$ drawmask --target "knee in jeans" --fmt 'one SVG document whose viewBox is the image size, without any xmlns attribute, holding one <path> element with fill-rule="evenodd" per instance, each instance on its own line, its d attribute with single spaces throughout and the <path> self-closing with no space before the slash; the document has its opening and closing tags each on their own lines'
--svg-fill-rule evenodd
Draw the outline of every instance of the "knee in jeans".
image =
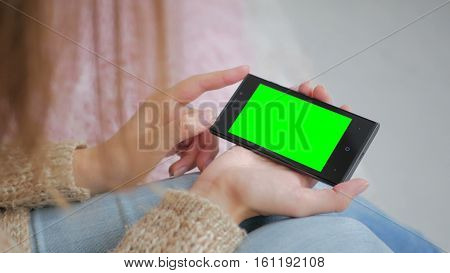
<svg viewBox="0 0 450 273">
<path fill-rule="evenodd" d="M 359 221 L 353 218 L 348 217 L 344 216 L 341 216 L 337 217 L 338 220 L 336 224 L 340 226 L 343 226 L 347 228 L 364 229 L 368 229 L 366 230 L 370 231 L 366 226 Z"/>
<path fill-rule="evenodd" d="M 352 218 L 346 217 L 337 217 L 334 228 L 339 235 L 342 239 L 346 238 L 351 243 L 359 246 L 359 251 L 376 252 L 383 252 L 390 251 L 388 247 L 366 226 L 359 221 Z"/>
<path fill-rule="evenodd" d="M 373 235 L 369 228 L 364 225 L 364 224 L 357 220 L 349 217 L 336 217 L 333 227 L 336 231 L 342 235 L 344 235 L 348 234 L 349 236 L 353 235 L 352 238 L 356 235 L 363 234 L 368 234 Z"/>
</svg>

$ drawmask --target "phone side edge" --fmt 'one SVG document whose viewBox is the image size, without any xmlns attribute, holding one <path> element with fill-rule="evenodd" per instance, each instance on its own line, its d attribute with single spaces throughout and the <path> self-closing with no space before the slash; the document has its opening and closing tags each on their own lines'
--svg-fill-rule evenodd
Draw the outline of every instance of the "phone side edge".
<svg viewBox="0 0 450 273">
<path fill-rule="evenodd" d="M 379 122 L 375 122 L 374 121 L 375 125 L 372 131 L 368 136 L 366 139 L 362 148 L 351 164 L 349 169 L 347 173 L 344 175 L 343 180 L 342 182 L 351 179 L 359 164 L 373 141 L 379 130 L 380 126 Z"/>
</svg>

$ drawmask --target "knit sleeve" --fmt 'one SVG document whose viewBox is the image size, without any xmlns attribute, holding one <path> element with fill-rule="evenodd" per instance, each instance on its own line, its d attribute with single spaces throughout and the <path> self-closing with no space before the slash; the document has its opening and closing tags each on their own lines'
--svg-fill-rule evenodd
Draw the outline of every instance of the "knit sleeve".
<svg viewBox="0 0 450 273">
<path fill-rule="evenodd" d="M 9 252 L 31 252 L 31 246 L 29 234 L 29 223 L 30 213 L 28 208 L 21 207 L 21 208 L 12 209 L 8 209 L 0 208 L 0 253 Z"/>
<path fill-rule="evenodd" d="M 115 252 L 233 252 L 245 236 L 245 231 L 232 221 L 231 217 L 226 214 L 220 207 L 201 197 L 185 191 L 171 190 L 166 193 L 159 206 L 153 209 L 136 224 L 127 231 L 124 237 L 115 250 Z"/>
<path fill-rule="evenodd" d="M 60 143 L 58 144 L 46 144 L 33 153 L 26 153 L 20 148 L 8 145 L 0 146 L 0 207 L 4 208 L 27 207 L 36 207 L 56 204 L 59 198 L 63 198 L 67 201 L 81 201 L 89 198 L 90 194 L 88 190 L 76 186 L 73 174 L 73 153 L 75 149 L 85 147 L 77 143 Z"/>
</svg>

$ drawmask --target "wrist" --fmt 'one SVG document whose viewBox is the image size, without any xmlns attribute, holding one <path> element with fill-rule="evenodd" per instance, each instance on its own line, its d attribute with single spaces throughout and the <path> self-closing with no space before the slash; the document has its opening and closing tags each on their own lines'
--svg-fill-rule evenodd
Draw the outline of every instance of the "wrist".
<svg viewBox="0 0 450 273">
<path fill-rule="evenodd" d="M 198 180 L 190 190 L 190 192 L 207 199 L 211 202 L 221 207 L 223 211 L 227 213 L 238 226 L 242 221 L 257 215 L 246 206 L 240 201 L 238 196 L 230 189 L 226 187 L 227 183 Z"/>
<path fill-rule="evenodd" d="M 84 188 L 89 190 L 93 194 L 104 192 L 106 189 L 102 183 L 100 165 L 99 159 L 96 154 L 97 152 L 95 147 L 91 148 L 79 149 L 74 150 L 73 168 L 75 183 L 78 187 Z"/>
</svg>

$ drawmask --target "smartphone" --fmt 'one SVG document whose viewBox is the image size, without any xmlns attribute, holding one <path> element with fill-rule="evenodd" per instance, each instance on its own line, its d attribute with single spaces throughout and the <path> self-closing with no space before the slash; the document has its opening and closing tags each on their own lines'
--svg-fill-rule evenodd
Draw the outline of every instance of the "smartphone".
<svg viewBox="0 0 450 273">
<path fill-rule="evenodd" d="M 303 94 L 255 76 L 248 74 L 242 82 L 215 122 L 210 129 L 211 133 L 254 152 L 271 159 L 296 171 L 309 176 L 333 186 L 339 183 L 350 179 L 380 127 L 378 123 L 331 105 L 309 97 Z"/>
</svg>

